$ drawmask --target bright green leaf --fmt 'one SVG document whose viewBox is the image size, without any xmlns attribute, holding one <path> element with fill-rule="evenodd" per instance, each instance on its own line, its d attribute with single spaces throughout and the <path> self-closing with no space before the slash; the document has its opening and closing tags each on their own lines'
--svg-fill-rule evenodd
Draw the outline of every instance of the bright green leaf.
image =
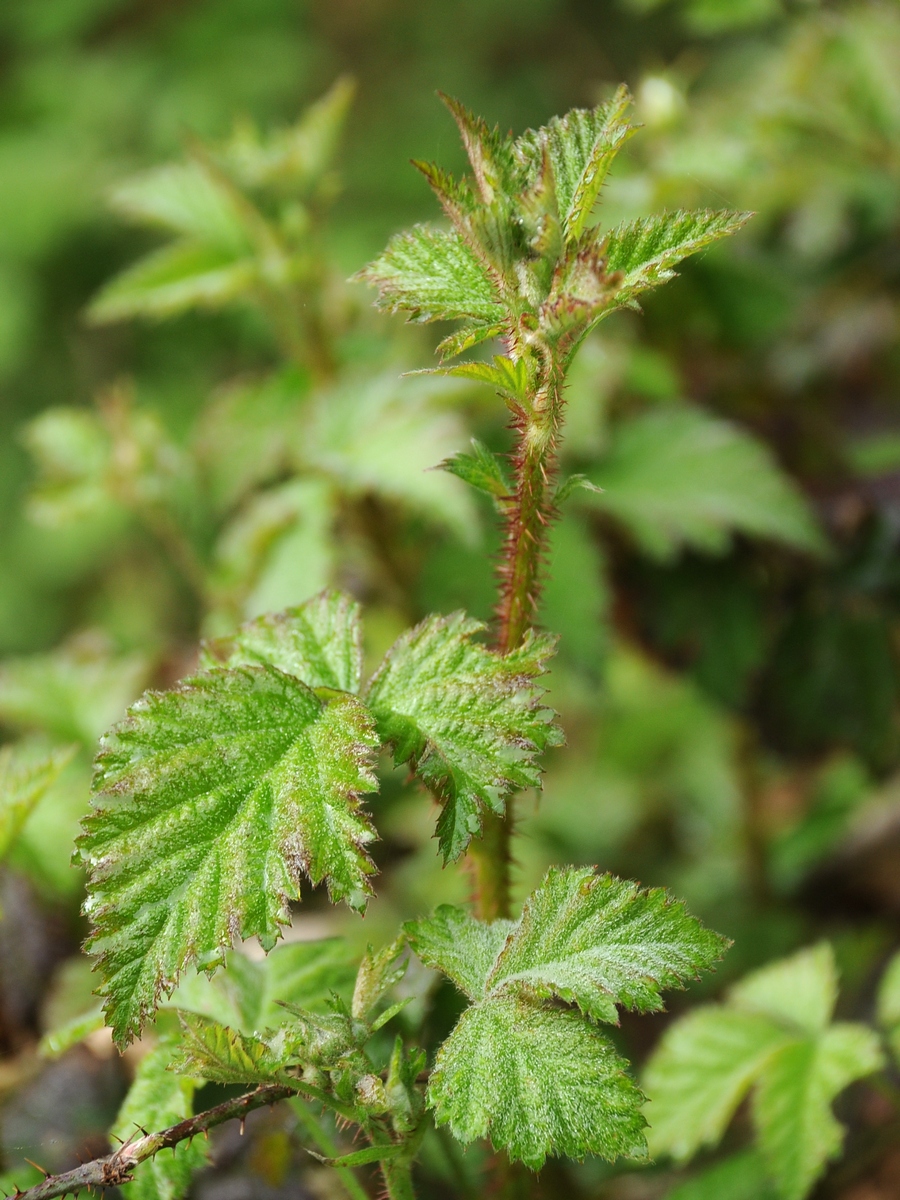
<svg viewBox="0 0 900 1200">
<path fill-rule="evenodd" d="M 738 1153 L 715 1164 L 683 1183 L 667 1194 L 665 1200 L 776 1200 L 776 1194 L 766 1174 L 764 1165 L 759 1154 L 752 1150 Z"/>
<path fill-rule="evenodd" d="M 314 884 L 327 881 L 331 897 L 361 908 L 370 889 L 367 878 L 374 868 L 364 848 L 375 837 L 358 797 L 376 786 L 369 761 L 375 739 L 369 716 L 357 700 L 346 694 L 324 703 L 303 683 L 269 666 L 203 672 L 168 693 L 148 693 L 102 742 L 95 779 L 98 806 L 85 821 L 78 854 L 91 873 L 87 908 L 94 925 L 90 948 L 100 956 L 107 1017 L 120 1044 L 128 1041 L 153 1011 L 160 993 L 170 994 L 187 964 L 213 965 L 235 938 L 257 935 L 268 950 L 273 946 L 306 874 Z"/>
<path fill-rule="evenodd" d="M 199 664 L 205 668 L 223 666 L 270 665 L 301 680 L 311 688 L 330 688 L 354 693 L 359 691 L 362 662 L 360 606 L 345 594 L 333 591 L 321 593 L 304 604 L 279 613 L 269 613 L 244 624 L 237 634 L 204 643 Z"/>
<path fill-rule="evenodd" d="M 75 747 L 46 749 L 22 743 L 0 748 L 0 862 L 3 861 L 34 808 L 73 756 Z"/>
<path fill-rule="evenodd" d="M 821 1037 L 794 1041 L 781 1048 L 767 1064 L 754 1097 L 753 1111 L 762 1153 L 782 1200 L 803 1200 L 829 1160 L 839 1155 L 843 1140 L 843 1129 L 831 1112 L 831 1101 L 851 1083 L 879 1069 L 884 1063 L 876 1034 L 861 1025 L 839 1023 L 826 1030 Z"/>
<path fill-rule="evenodd" d="M 497 1149 L 505 1148 L 510 1157 L 538 1170 L 550 1153 L 579 1159 L 590 1153 L 612 1160 L 620 1156 L 641 1160 L 647 1157 L 640 1092 L 625 1071 L 625 1066 L 606 1037 L 574 1011 L 553 1011 L 523 997 L 507 996 L 488 999 L 468 1009 L 439 1051 L 427 1094 L 438 1124 L 448 1124 L 456 1138 L 465 1143 L 488 1136 Z"/>
<path fill-rule="evenodd" d="M 788 1032 L 764 1017 L 719 1007 L 699 1008 L 669 1027 L 646 1069 L 643 1085 L 649 1099 L 646 1112 L 650 1127 L 648 1137 L 653 1155 L 668 1154 L 679 1160 L 687 1160 L 702 1147 L 719 1142 L 734 1112 L 773 1054 L 790 1039 Z"/>
<path fill-rule="evenodd" d="M 140 1136 L 142 1130 L 153 1132 L 164 1129 L 191 1115 L 196 1080 L 178 1075 L 167 1069 L 173 1059 L 173 1045 L 165 1039 L 141 1059 L 130 1089 L 123 1103 L 111 1132 L 116 1138 L 126 1142 Z M 201 1138 L 179 1143 L 173 1153 L 158 1154 L 138 1165 L 125 1193 L 134 1200 L 179 1200 L 188 1190 L 193 1174 L 204 1165 L 208 1157 L 207 1143 Z"/>
<path fill-rule="evenodd" d="M 457 233 L 444 231 L 425 225 L 418 225 L 411 230 L 394 236 L 381 256 L 357 274 L 356 279 L 376 285 L 379 292 L 377 306 L 388 312 L 407 312 L 412 320 L 426 321 L 470 318 L 492 326 L 503 321 L 505 314 L 488 276 L 471 251 Z"/>
<path fill-rule="evenodd" d="M 511 485 L 498 458 L 475 437 L 471 440 L 472 454 L 458 453 L 440 464 L 444 470 L 456 476 L 473 487 L 497 499 L 508 499 L 511 493 Z"/>
<path fill-rule="evenodd" d="M 404 928 L 411 946 L 425 965 L 439 970 L 446 975 L 473 1001 L 481 1000 L 485 996 L 488 977 L 508 936 L 516 927 L 516 922 L 503 920 L 488 923 L 477 920 L 462 910 L 450 905 L 440 905 L 431 917 L 407 923 Z"/>
<path fill-rule="evenodd" d="M 169 231 L 221 249 L 233 255 L 248 253 L 251 249 L 240 214 L 231 194 L 201 162 L 194 160 L 186 163 L 162 166 L 120 184 L 112 194 L 112 205 L 120 214 L 137 223 L 156 225 Z"/>
<path fill-rule="evenodd" d="M 419 777 L 444 804 L 436 829 L 445 861 L 455 861 L 481 827 L 485 811 L 502 812 L 507 791 L 539 785 L 541 772 L 536 758 L 546 747 L 561 744 L 561 731 L 551 723 L 553 712 L 540 704 L 540 690 L 535 683 L 554 647 L 553 639 L 531 634 L 520 648 L 504 657 L 471 640 L 484 626 L 460 613 L 447 617 L 431 616 L 397 640 L 369 684 L 366 697 L 382 741 L 392 745 L 396 762 L 410 762 Z"/>
<path fill-rule="evenodd" d="M 753 972 L 729 991 L 729 1004 L 742 1010 L 759 1013 L 787 1027 L 814 1034 L 826 1029 L 831 1019 L 837 999 L 838 983 L 833 951 L 829 943 L 825 942 Z"/>
</svg>

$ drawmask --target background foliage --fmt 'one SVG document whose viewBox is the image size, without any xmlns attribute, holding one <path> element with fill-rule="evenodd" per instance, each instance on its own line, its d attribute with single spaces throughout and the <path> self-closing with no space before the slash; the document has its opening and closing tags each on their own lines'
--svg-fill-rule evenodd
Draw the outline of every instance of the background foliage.
<svg viewBox="0 0 900 1200">
<path fill-rule="evenodd" d="M 431 362 L 436 333 L 373 314 L 365 288 L 343 283 L 398 229 L 433 214 L 432 198 L 408 158 L 463 164 L 436 87 L 517 132 L 629 82 L 644 129 L 622 152 L 602 202 L 607 223 L 684 205 L 757 211 L 739 237 L 691 262 L 637 314 L 617 313 L 583 349 L 570 385 L 564 465 L 605 490 L 572 494 L 554 533 L 542 624 L 562 637 L 550 684 L 570 748 L 549 762 L 541 802 L 522 802 L 517 901 L 558 861 L 593 865 L 672 890 L 735 943 L 716 975 L 673 1004 L 719 1001 L 699 1014 L 741 1010 L 728 985 L 759 966 L 828 938 L 843 979 L 837 1002 L 820 958 L 822 1020 L 785 1043 L 793 1054 L 833 1054 L 837 1031 L 874 1020 L 875 983 L 896 942 L 900 842 L 897 630 L 900 444 L 896 421 L 900 179 L 900 18 L 896 5 L 735 0 L 466 2 L 243 0 L 7 0 L 0 15 L 0 633 L 4 787 L 0 1007 L 3 1164 L 23 1187 L 25 1157 L 55 1169 L 102 1147 L 134 1065 L 111 1057 L 102 1033 L 50 1063 L 36 1055 L 41 1033 L 93 1018 L 81 943 L 83 880 L 69 862 L 96 739 L 148 683 L 167 685 L 191 670 L 197 640 L 337 583 L 366 603 L 366 675 L 409 622 L 457 607 L 490 618 L 492 513 L 447 473 L 425 471 L 477 438 L 499 453 L 509 446 L 495 397 L 477 382 L 397 377 Z M 311 891 L 294 921 L 302 937 L 345 931 L 360 947 L 439 903 L 465 900 L 466 878 L 441 866 L 427 803 L 385 762 L 374 855 L 382 873 L 364 927 Z M 595 1163 L 544 1168 L 546 1194 L 763 1197 L 772 1182 L 755 1157 L 752 1127 L 789 1194 L 803 1194 L 806 1167 L 765 1142 L 765 1074 L 753 1075 L 754 1114 L 740 1113 L 706 1182 L 662 1164 L 637 1176 Z M 223 1134 L 196 1191 L 274 1195 L 335 1186 L 297 1148 L 309 1142 L 299 1105 L 290 1119 L 261 1117 L 244 1143 Z M 820 1185 L 825 1195 L 896 1194 L 897 1108 L 870 1087 L 856 1084 L 840 1101 L 848 1152 Z M 277 139 L 262 154 L 255 130 L 280 129 L 344 74 L 357 81 L 342 148 L 319 183 L 277 172 Z M 289 288 L 270 243 L 249 242 L 213 167 L 203 207 L 185 207 L 177 178 L 142 174 L 171 162 L 210 167 L 195 139 L 221 148 L 289 250 Z M 196 293 L 153 291 L 159 276 L 97 293 L 117 272 L 169 245 L 219 272 Z M 472 1191 L 478 1158 L 436 1138 L 424 1147 L 429 1194 Z M 645 1061 L 669 1017 L 625 1018 L 619 1039 L 631 1059 Z M 436 1045 L 451 1027 L 459 1002 L 445 987 L 429 995 L 426 1027 Z M 278 306 L 290 291 L 303 318 L 299 345 Z M 158 1111 L 178 1114 L 191 1098 L 170 1087 Z M 329 157 L 329 112 L 307 131 Z M 99 321 L 144 308 L 167 320 Z M 883 991 L 880 1016 L 890 1029 L 898 1015 Z M 151 1055 L 141 1061 L 148 1089 L 158 1088 Z M 834 1148 L 828 1095 L 821 1136 Z M 253 285 L 253 304 L 226 304 Z"/>
</svg>

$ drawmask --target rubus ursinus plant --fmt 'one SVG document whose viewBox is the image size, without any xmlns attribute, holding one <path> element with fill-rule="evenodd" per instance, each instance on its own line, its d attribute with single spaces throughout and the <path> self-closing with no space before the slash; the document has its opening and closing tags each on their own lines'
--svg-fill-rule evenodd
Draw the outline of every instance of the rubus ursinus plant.
<svg viewBox="0 0 900 1200">
<path fill-rule="evenodd" d="M 350 1195 L 364 1194 L 351 1169 L 377 1162 L 390 1198 L 413 1196 L 414 1163 L 430 1121 L 465 1145 L 482 1138 L 535 1171 L 551 1156 L 646 1159 L 643 1095 L 601 1025 L 618 1022 L 618 1009 L 659 1010 L 664 989 L 681 985 L 720 958 L 726 944 L 666 894 L 584 868 L 553 867 L 516 914 L 510 906 L 514 793 L 540 785 L 541 754 L 564 741 L 539 685 L 555 642 L 536 629 L 546 536 L 559 504 L 583 479 L 557 480 L 556 455 L 564 424 L 566 374 L 582 340 L 601 320 L 672 277 L 677 262 L 738 229 L 748 214 L 710 211 L 665 213 L 606 230 L 592 218 L 611 161 L 630 135 L 625 88 L 594 110 L 576 110 L 514 140 L 448 100 L 471 162 L 472 179 L 456 181 L 434 165 L 418 164 L 440 200 L 452 228 L 420 226 L 397 236 L 359 278 L 378 287 L 378 306 L 418 321 L 462 321 L 439 349 L 446 359 L 493 338 L 503 351 L 492 358 L 439 367 L 439 372 L 489 382 L 510 410 L 516 446 L 507 465 L 479 446 L 442 466 L 494 497 L 504 528 L 494 644 L 465 613 L 429 617 L 399 638 L 369 680 L 362 681 L 361 612 L 352 597 L 330 591 L 205 643 L 198 671 L 167 692 L 147 692 L 102 740 L 94 780 L 95 802 L 76 851 L 88 874 L 89 949 L 96 956 L 105 1020 L 122 1049 L 155 1020 L 157 1047 L 143 1059 L 116 1130 L 126 1143 L 113 1154 L 36 1186 L 30 1200 L 134 1180 L 142 1195 L 176 1197 L 205 1157 L 192 1135 L 276 1100 L 295 1104 L 324 1160 L 337 1167 Z M 375 826 L 363 798 L 376 790 L 375 755 L 382 746 L 409 768 L 439 805 L 436 835 L 446 865 L 467 861 L 473 880 L 472 911 L 446 906 L 403 927 L 391 945 L 366 954 L 349 989 L 346 956 L 334 942 L 276 945 L 305 880 L 361 912 L 373 890 Z M 455 984 L 469 1004 L 430 1063 L 390 995 L 411 953 Z M 340 1157 L 314 1116 L 325 1109 L 364 1134 L 362 1148 Z M 192 1116 L 192 1090 L 201 1081 L 245 1085 L 245 1093 Z M 269 957 L 261 965 L 231 950 L 234 942 L 256 936 Z M 394 1046 L 379 1032 L 396 1018 Z M 501 1156 L 492 1169 L 512 1187 Z"/>
</svg>

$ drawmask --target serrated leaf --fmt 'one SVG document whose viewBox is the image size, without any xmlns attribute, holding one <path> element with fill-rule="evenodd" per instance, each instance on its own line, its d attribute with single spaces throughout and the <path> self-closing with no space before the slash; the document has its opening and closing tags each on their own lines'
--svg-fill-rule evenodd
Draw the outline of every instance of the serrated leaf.
<svg viewBox="0 0 900 1200">
<path fill-rule="evenodd" d="M 301 680 L 311 688 L 329 688 L 355 693 L 359 690 L 362 665 L 360 607 L 351 597 L 337 591 L 323 591 L 304 604 L 279 613 L 268 613 L 244 624 L 235 635 L 205 642 L 201 649 L 200 668 L 270 665 Z"/>
<path fill-rule="evenodd" d="M 827 1029 L 837 1000 L 838 982 L 833 950 L 828 942 L 824 942 L 754 972 L 730 989 L 728 997 L 729 1004 L 744 1011 L 759 1013 L 787 1027 L 815 1034 Z"/>
<path fill-rule="evenodd" d="M 88 316 L 93 323 L 101 324 L 135 316 L 160 318 L 179 313 L 193 307 L 217 309 L 248 293 L 256 282 L 258 270 L 255 260 L 248 256 L 236 256 L 232 251 L 213 245 L 189 241 L 178 241 L 150 254 L 116 277 L 101 290 L 88 309 Z"/>
<path fill-rule="evenodd" d="M 0 748 L 0 863 L 4 860 L 33 810 L 73 756 L 76 747 L 48 748 L 22 743 Z"/>
<path fill-rule="evenodd" d="M 170 994 L 188 963 L 214 964 L 235 938 L 257 935 L 268 950 L 289 918 L 289 900 L 297 898 L 304 874 L 314 883 L 327 881 L 331 898 L 364 906 L 373 867 L 364 847 L 375 837 L 358 795 L 377 786 L 369 764 L 375 740 L 369 715 L 356 699 L 343 693 L 326 704 L 302 683 L 270 666 L 202 672 L 168 693 L 147 693 L 102 742 L 95 775 L 96 809 L 85 821 L 78 853 L 90 874 L 87 908 L 94 926 L 89 947 L 99 955 L 108 1021 L 119 1043 L 128 1042 L 155 1008 L 160 993 Z"/>
<path fill-rule="evenodd" d="M 174 1050 L 173 1044 L 166 1039 L 143 1057 L 138 1065 L 133 1082 L 111 1130 L 113 1136 L 125 1142 L 140 1136 L 142 1129 L 151 1132 L 167 1128 L 192 1114 L 195 1080 L 167 1069 L 172 1062 Z M 173 1153 L 158 1154 L 138 1165 L 126 1193 L 135 1200 L 179 1200 L 188 1190 L 193 1174 L 204 1165 L 208 1157 L 207 1143 L 201 1137 L 178 1144 Z"/>
<path fill-rule="evenodd" d="M 790 1039 L 789 1033 L 765 1017 L 718 1007 L 697 1009 L 671 1026 L 651 1059 L 642 1082 L 649 1100 L 646 1113 L 650 1128 L 647 1135 L 653 1155 L 666 1154 L 684 1162 L 702 1147 L 718 1143 L 738 1106 L 774 1053 Z"/>
<path fill-rule="evenodd" d="M 374 284 L 378 289 L 377 307 L 390 312 L 406 312 L 412 320 L 426 321 L 468 318 L 493 326 L 504 322 L 505 311 L 499 303 L 490 279 L 467 245 L 456 232 L 447 232 L 425 225 L 417 225 L 412 230 L 393 236 L 383 254 L 356 275 L 357 280 Z"/>
<path fill-rule="evenodd" d="M 355 956 L 344 939 L 330 938 L 319 941 L 279 944 L 261 961 L 254 961 L 239 951 L 228 951 L 223 968 L 210 977 L 201 971 L 184 979 L 164 1006 L 199 1013 L 245 1034 L 262 1034 L 269 1029 L 277 1029 L 288 1019 L 285 1002 L 313 1011 L 325 1008 L 334 993 L 350 995 L 356 974 Z"/>
<path fill-rule="evenodd" d="M 608 272 L 621 272 L 622 278 L 618 299 L 620 303 L 673 278 L 675 265 L 687 257 L 704 249 L 717 240 L 735 233 L 754 215 L 748 212 L 697 210 L 658 214 L 623 224 L 607 234 L 599 247 L 606 257 Z"/>
<path fill-rule="evenodd" d="M 292 1079 L 283 1068 L 281 1057 L 265 1042 L 252 1036 L 246 1036 L 211 1019 L 194 1013 L 180 1013 L 179 1017 L 181 1028 L 181 1041 L 172 1065 L 175 1071 L 200 1077 L 208 1082 L 227 1084 L 249 1084 L 292 1083 Z"/>
<path fill-rule="evenodd" d="M 850 1083 L 879 1069 L 884 1063 L 876 1034 L 862 1025 L 839 1023 L 824 1031 L 820 1037 L 793 1041 L 779 1050 L 768 1063 L 754 1097 L 753 1112 L 762 1153 L 782 1200 L 803 1200 L 829 1160 L 838 1156 L 842 1145 L 844 1129 L 831 1112 L 831 1103 Z"/>
<path fill-rule="evenodd" d="M 540 785 L 539 753 L 563 740 L 560 730 L 551 723 L 553 712 L 542 706 L 536 681 L 554 648 L 553 639 L 531 633 L 520 648 L 504 657 L 471 640 L 485 626 L 459 612 L 448 617 L 431 616 L 400 637 L 391 649 L 368 686 L 366 698 L 382 741 L 391 744 L 396 762 L 410 762 L 419 778 L 443 803 L 436 831 L 445 861 L 456 860 L 482 825 L 485 811 L 502 812 L 508 790 Z"/>
<path fill-rule="evenodd" d="M 525 401 L 530 381 L 527 362 L 522 358 L 514 360 L 505 355 L 496 355 L 491 363 L 480 361 L 469 361 L 449 366 L 418 372 L 422 374 L 435 374 L 468 379 L 487 384 L 506 396 L 521 402 Z"/>
<path fill-rule="evenodd" d="M 682 405 L 651 412 L 622 423 L 616 430 L 607 460 L 590 477 L 602 490 L 590 503 L 618 517 L 631 531 L 644 551 L 661 560 L 671 559 L 682 544 L 710 553 L 724 553 L 730 542 L 731 530 L 777 540 L 803 550 L 821 555 L 827 546 L 806 502 L 792 481 L 775 465 L 767 448 L 746 432 L 733 425 Z"/>
<path fill-rule="evenodd" d="M 636 884 L 607 874 L 597 876 L 591 868 L 551 868 L 541 885 L 526 899 L 521 917 L 497 957 L 486 984 L 489 993 L 526 990 L 540 997 L 555 996 L 578 1005 L 585 1014 L 597 1020 L 618 1022 L 616 1004 L 643 1012 L 662 1009 L 662 989 L 680 987 L 723 955 L 729 943 L 687 913 L 683 904 L 672 900 L 662 888 L 643 890 Z"/>
<path fill-rule="evenodd" d="M 473 324 L 465 325 L 449 334 L 441 340 L 436 348 L 436 353 L 442 361 L 455 356 L 467 350 L 488 340 L 499 336 L 503 333 L 504 327 L 503 323 L 485 324 Z"/>
<path fill-rule="evenodd" d="M 509 934 L 517 926 L 515 921 L 500 920 L 488 923 L 477 920 L 461 909 L 450 905 L 440 905 L 431 917 L 407 923 L 404 927 L 410 945 L 425 965 L 439 970 L 446 975 L 473 1001 L 481 1000 L 485 994 L 488 977 Z"/>
<path fill-rule="evenodd" d="M 475 488 L 497 499 L 508 499 L 511 494 L 511 486 L 499 460 L 489 449 L 473 437 L 471 440 L 472 454 L 458 453 L 440 464 L 442 469 L 454 475 Z"/>
<path fill-rule="evenodd" d="M 428 1099 L 438 1125 L 448 1124 L 456 1138 L 465 1143 L 488 1136 L 495 1147 L 538 1170 L 550 1153 L 579 1159 L 590 1153 L 612 1160 L 620 1156 L 643 1160 L 646 1156 L 645 1123 L 640 1111 L 642 1096 L 607 1038 L 575 1012 L 550 1010 L 523 997 L 505 996 L 488 999 L 468 1009 L 439 1051 L 429 1084 Z"/>
<path fill-rule="evenodd" d="M 573 109 L 564 116 L 553 118 L 539 133 L 520 140 L 520 146 L 526 150 L 526 140 L 534 143 L 545 137 L 552 165 L 560 217 L 568 243 L 578 240 L 592 211 L 613 160 L 634 130 L 623 118 L 631 100 L 628 89 L 621 85 L 610 101 L 591 110 Z"/>
</svg>

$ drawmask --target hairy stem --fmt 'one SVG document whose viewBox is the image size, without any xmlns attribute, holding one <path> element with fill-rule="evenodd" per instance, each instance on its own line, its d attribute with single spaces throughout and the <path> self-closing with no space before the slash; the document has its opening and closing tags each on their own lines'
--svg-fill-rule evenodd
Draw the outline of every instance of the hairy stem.
<svg viewBox="0 0 900 1200">
<path fill-rule="evenodd" d="M 564 370 L 553 351 L 543 346 L 538 349 L 541 366 L 533 392 L 515 412 L 513 427 L 519 437 L 514 456 L 514 493 L 505 517 L 505 538 L 499 570 L 500 594 L 498 609 L 498 647 L 505 655 L 519 647 L 536 618 L 548 529 L 554 515 L 553 495 Z M 474 899 L 479 918 L 488 921 L 511 917 L 511 844 L 514 821 L 514 796 L 507 798 L 505 816 L 486 814 L 482 839 L 472 844 L 470 856 L 474 872 Z"/>
<path fill-rule="evenodd" d="M 128 1181 L 139 1164 L 165 1149 L 172 1149 L 177 1145 L 229 1120 L 246 1117 L 248 1113 L 261 1107 L 271 1105 L 294 1094 L 294 1089 L 279 1085 L 265 1085 L 190 1118 L 181 1121 L 160 1132 L 147 1134 L 125 1144 L 109 1155 L 87 1162 L 72 1170 L 55 1175 L 48 1175 L 42 1183 L 17 1194 L 17 1200 L 50 1200 L 88 1188 L 118 1187 Z"/>
</svg>

